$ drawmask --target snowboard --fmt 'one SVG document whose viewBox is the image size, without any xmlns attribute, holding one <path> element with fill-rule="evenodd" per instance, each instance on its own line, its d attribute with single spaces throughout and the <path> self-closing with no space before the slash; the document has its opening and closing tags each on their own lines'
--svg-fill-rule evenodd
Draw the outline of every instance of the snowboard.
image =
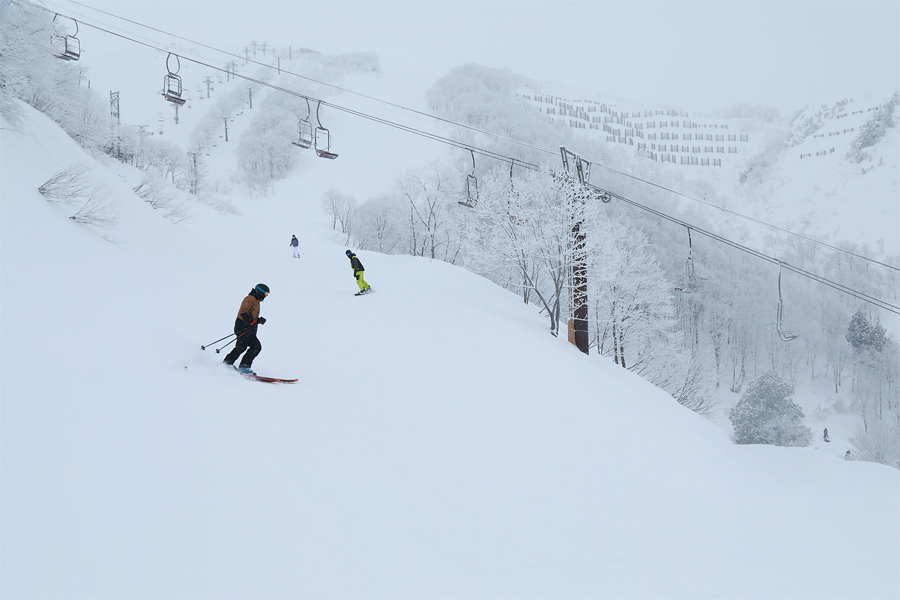
<svg viewBox="0 0 900 600">
<path fill-rule="evenodd" d="M 371 287 L 367 289 L 368 290 L 358 292 L 353 295 L 357 296 L 362 296 L 367 295 L 373 291 L 373 289 Z"/>
</svg>

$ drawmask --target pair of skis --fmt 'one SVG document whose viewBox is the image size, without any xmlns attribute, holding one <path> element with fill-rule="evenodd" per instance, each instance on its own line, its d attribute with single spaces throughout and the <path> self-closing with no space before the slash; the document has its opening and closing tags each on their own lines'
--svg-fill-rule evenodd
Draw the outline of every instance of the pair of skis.
<svg viewBox="0 0 900 600">
<path fill-rule="evenodd" d="M 288 379 L 276 378 L 260 376 L 256 375 L 244 374 L 244 377 L 249 380 L 253 380 L 267 383 L 278 384 L 286 384 L 297 383 L 299 379 Z"/>
<path fill-rule="evenodd" d="M 257 381 L 276 384 L 282 384 L 297 383 L 299 379 L 288 379 L 267 377 L 249 373 L 241 373 L 239 369 L 235 367 L 235 370 L 245 378 L 252 381 Z"/>
</svg>

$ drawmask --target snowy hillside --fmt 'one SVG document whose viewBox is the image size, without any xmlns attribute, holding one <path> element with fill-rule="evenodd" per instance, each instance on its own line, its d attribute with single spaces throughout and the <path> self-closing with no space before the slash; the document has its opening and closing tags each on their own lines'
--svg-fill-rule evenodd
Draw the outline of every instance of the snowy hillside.
<svg viewBox="0 0 900 600">
<path fill-rule="evenodd" d="M 900 136 L 897 128 L 887 129 L 884 137 L 870 152 L 871 156 L 861 162 L 848 158 L 852 143 L 868 120 L 889 98 L 870 98 L 863 100 L 849 100 L 838 114 L 822 120 L 821 125 L 800 143 L 786 151 L 776 167 L 772 180 L 779 183 L 773 187 L 769 201 L 757 209 L 759 215 L 777 214 L 783 222 L 805 233 L 838 242 L 868 243 L 879 255 L 894 256 L 900 253 L 900 209 L 896 200 L 900 195 L 900 164 L 896 161 L 900 153 Z"/>
<path fill-rule="evenodd" d="M 450 597 L 900 598 L 900 484 L 897 467 L 897 315 L 859 304 L 861 292 L 897 304 L 900 140 L 889 96 L 839 96 L 780 118 L 770 108 L 739 104 L 714 115 L 664 103 L 682 84 L 649 72 L 687 30 L 721 33 L 755 65 L 784 41 L 735 43 L 754 27 L 728 25 L 743 11 L 677 4 L 626 17 L 618 5 L 580 6 L 582 34 L 556 6 L 537 2 L 510 12 L 499 5 L 409 4 L 398 19 L 383 4 L 227 3 L 210 12 L 209 3 L 50 3 L 0 1 L 0 489 L 0 598 Z M 848 287 L 843 293 L 785 268 L 764 262 L 705 238 L 618 200 L 588 218 L 591 355 L 547 333 L 551 308 L 535 301 L 568 266 L 569 208 L 556 184 L 546 196 L 528 161 L 558 166 L 562 143 L 595 161 L 592 181 Z M 669 73 L 734 99 L 800 91 L 894 87 L 881 60 L 862 61 L 846 34 L 840 54 L 880 74 L 859 79 L 829 67 L 828 80 L 790 64 L 801 55 L 783 53 L 758 85 L 727 50 L 728 68 L 710 68 L 710 47 Z M 792 383 L 804 448 L 733 444 L 730 411 L 768 369 Z M 261 307 L 259 374 L 299 378 L 294 386 L 245 381 L 221 363 L 240 301 L 257 282 L 273 290 Z M 629 51 L 588 74 L 572 50 L 587 39 L 592 57 L 642 20 L 644 58 Z M 305 123 L 325 128 L 335 161 L 295 145 Z M 357 250 L 375 293 L 360 298 L 344 250 Z M 861 252 L 853 256 L 778 232 L 741 214 Z M 822 23 L 820 12 L 779 8 L 779 26 Z M 60 61 L 58 53 L 81 20 L 79 61 Z M 661 105 L 615 97 L 650 83 Z M 530 284 L 504 259 L 521 251 L 534 269 Z M 480 202 L 462 207 L 476 154 Z M 176 73 L 184 85 L 181 106 L 160 95 Z M 556 293 L 563 326 L 572 306 L 565 281 Z M 604 96 L 559 84 L 566 72 L 575 83 L 608 87 Z M 883 128 L 862 147 L 859 137 L 877 115 Z M 535 23 L 568 43 L 534 40 Z M 782 342 L 782 290 L 787 326 L 800 337 Z M 873 48 L 895 38 L 872 25 Z M 555 85 L 527 79 L 550 66 Z M 666 25 L 661 35 L 649 35 L 648 14 Z M 628 85 L 614 85 L 616 69 L 632 70 Z M 290 236 L 299 237 L 301 257 L 291 257 Z"/>
<path fill-rule="evenodd" d="M 19 130 L 2 123 L 2 422 L 2 596 L 7 597 L 399 597 L 898 597 L 900 490 L 896 469 L 843 460 L 815 450 L 733 445 L 721 429 L 675 403 L 669 395 L 608 362 L 583 356 L 567 343 L 547 336 L 542 316 L 516 296 L 464 270 L 428 259 L 361 253 L 374 294 L 358 299 L 348 264 L 317 201 L 337 181 L 352 180 L 360 191 L 380 175 L 376 161 L 365 170 L 350 161 L 305 160 L 269 197 L 233 199 L 242 216 L 223 214 L 195 202 L 190 219 L 173 225 L 148 207 L 122 181 L 136 178 L 130 167 L 98 164 L 46 118 L 27 108 Z M 262 353 L 253 366 L 262 374 L 299 377 L 295 386 L 272 386 L 246 381 L 220 364 L 221 356 L 199 346 L 229 333 L 240 300 L 259 281 L 273 289 L 263 305 Z M 105 190 L 118 225 L 107 231 L 72 221 L 73 205 L 50 203 L 36 191 L 51 175 L 73 164 L 88 164 L 97 190 Z M 300 237 L 303 257 L 290 257 L 290 234 Z M 359 140 L 350 155 L 367 152 Z"/>
<path fill-rule="evenodd" d="M 536 90 L 522 88 L 517 93 L 534 109 L 554 122 L 577 131 L 583 139 L 598 142 L 634 158 L 635 163 L 657 167 L 675 176 L 710 182 L 721 198 L 717 201 L 736 212 L 835 244 L 870 244 L 871 252 L 883 257 L 900 255 L 900 211 L 896 200 L 900 195 L 900 137 L 895 125 L 861 163 L 847 157 L 853 141 L 874 112 L 890 101 L 890 96 L 849 98 L 827 105 L 807 107 L 793 115 L 777 116 L 772 108 L 742 106 L 747 115 L 739 116 L 737 109 L 711 115 L 699 114 L 683 108 L 643 105 L 618 98 L 555 85 Z M 603 184 L 605 172 L 598 168 L 593 181 Z M 747 225 L 738 219 L 736 226 Z"/>
</svg>

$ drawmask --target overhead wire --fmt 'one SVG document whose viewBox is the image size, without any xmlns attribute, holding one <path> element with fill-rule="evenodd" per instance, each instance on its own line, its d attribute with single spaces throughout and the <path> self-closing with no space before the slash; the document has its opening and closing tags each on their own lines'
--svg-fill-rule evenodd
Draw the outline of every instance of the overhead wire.
<svg viewBox="0 0 900 600">
<path fill-rule="evenodd" d="M 472 151 L 480 155 L 508 163 L 515 162 L 520 165 L 538 169 L 538 166 L 497 152 L 455 140 L 451 138 L 419 129 L 360 111 L 307 94 L 286 88 L 255 78 L 243 74 L 231 73 L 232 76 L 265 87 L 287 94 L 313 101 L 346 113 L 386 125 L 459 148 Z M 157 51 L 175 54 L 184 60 L 223 73 L 230 73 L 227 69 L 201 60 L 173 52 L 156 44 L 136 39 L 124 34 L 84 21 L 80 21 L 83 25 Z M 48 12 L 54 12 L 53 10 L 31 3 L 34 6 Z"/>
<path fill-rule="evenodd" d="M 616 193 L 584 181 L 585 186 L 674 223 L 687 227 L 694 231 L 719 242 L 775 264 L 805 277 L 896 314 L 900 314 L 900 307 L 795 266 L 738 243 Z M 284 93 L 310 100 L 314 100 L 326 106 L 366 119 L 462 149 L 504 162 L 539 171 L 541 166 L 450 138 L 418 129 L 330 102 L 244 75 L 232 73 L 232 76 Z M 161 52 L 171 52 L 154 44 L 134 39 L 126 35 L 83 21 L 82 24 L 100 31 Z M 221 72 L 230 72 L 225 69 L 200 60 L 179 54 L 184 60 Z M 55 12 L 49 9 L 24 0 L 30 4 L 47 12 Z"/>
<path fill-rule="evenodd" d="M 692 231 L 710 238 L 726 245 L 777 265 L 815 281 L 896 314 L 900 314 L 900 306 L 879 299 L 809 271 L 795 266 L 704 229 L 618 194 L 589 183 L 583 185 L 600 193 L 620 200 L 676 224 L 687 227 Z"/>
<path fill-rule="evenodd" d="M 741 213 L 729 209 L 708 201 L 697 198 L 665 186 L 644 179 L 598 163 L 592 163 L 608 171 L 624 176 L 651 186 L 706 205 L 736 216 L 771 228 L 844 254 L 896 271 L 900 271 L 900 268 L 827 243 Z"/>
<path fill-rule="evenodd" d="M 279 73 L 303 79 L 342 92 L 354 95 L 433 120 L 448 124 L 531 148 L 543 152 L 555 155 L 557 151 L 538 146 L 469 125 L 448 119 L 365 94 L 301 74 L 282 69 L 261 61 L 253 60 L 246 56 L 242 56 L 175 34 L 87 5 L 76 0 L 64 0 L 70 3 L 84 7 L 122 20 L 183 41 L 189 42 L 198 46 L 269 69 L 278 69 Z"/>
<path fill-rule="evenodd" d="M 613 168 L 595 161 L 590 162 L 606 170 L 687 199 L 770 228 L 806 241 L 871 263 L 885 268 L 900 272 L 900 268 L 860 254 L 761 220 L 690 195 L 685 193 Z M 279 72 L 296 77 L 346 93 L 358 96 L 433 120 L 465 129 L 553 155 L 557 154 L 556 150 L 543 147 L 448 119 L 371 96 L 297 73 L 278 68 Z M 242 56 L 175 34 L 163 30 L 83 3 L 76 0 L 65 1 L 180 40 L 270 69 L 277 69 L 273 65 Z"/>
</svg>

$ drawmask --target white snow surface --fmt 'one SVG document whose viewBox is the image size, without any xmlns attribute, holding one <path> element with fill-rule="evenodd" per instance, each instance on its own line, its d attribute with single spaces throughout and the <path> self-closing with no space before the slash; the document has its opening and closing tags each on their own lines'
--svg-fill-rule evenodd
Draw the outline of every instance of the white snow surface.
<svg viewBox="0 0 900 600">
<path fill-rule="evenodd" d="M 900 484 L 897 471 L 874 463 L 848 462 L 814 449 L 732 445 L 724 431 L 641 379 L 550 335 L 535 308 L 476 275 L 435 260 L 361 252 L 374 293 L 358 298 L 349 265 L 318 205 L 322 192 L 335 184 L 380 177 L 378 163 L 368 171 L 348 158 L 385 149 L 351 147 L 335 162 L 306 157 L 270 197 L 235 199 L 241 217 L 193 204 L 192 219 L 173 225 L 136 197 L 126 183 L 140 176 L 118 164 L 99 165 L 47 118 L 30 110 L 19 132 L 2 123 L 2 349 L 2 573 L 3 598 L 399 598 L 424 597 L 615 598 L 897 598 L 900 594 Z M 262 352 L 253 367 L 262 375 L 300 378 L 295 386 L 249 382 L 221 364 L 222 356 L 200 346 L 229 333 L 241 298 L 260 281 L 273 290 L 263 304 Z M 91 174 L 114 197 L 119 225 L 105 232 L 70 220 L 71 207 L 48 203 L 36 190 L 50 175 L 76 162 L 95 166 Z M 290 235 L 298 235 L 304 256 L 291 258 Z"/>
</svg>

